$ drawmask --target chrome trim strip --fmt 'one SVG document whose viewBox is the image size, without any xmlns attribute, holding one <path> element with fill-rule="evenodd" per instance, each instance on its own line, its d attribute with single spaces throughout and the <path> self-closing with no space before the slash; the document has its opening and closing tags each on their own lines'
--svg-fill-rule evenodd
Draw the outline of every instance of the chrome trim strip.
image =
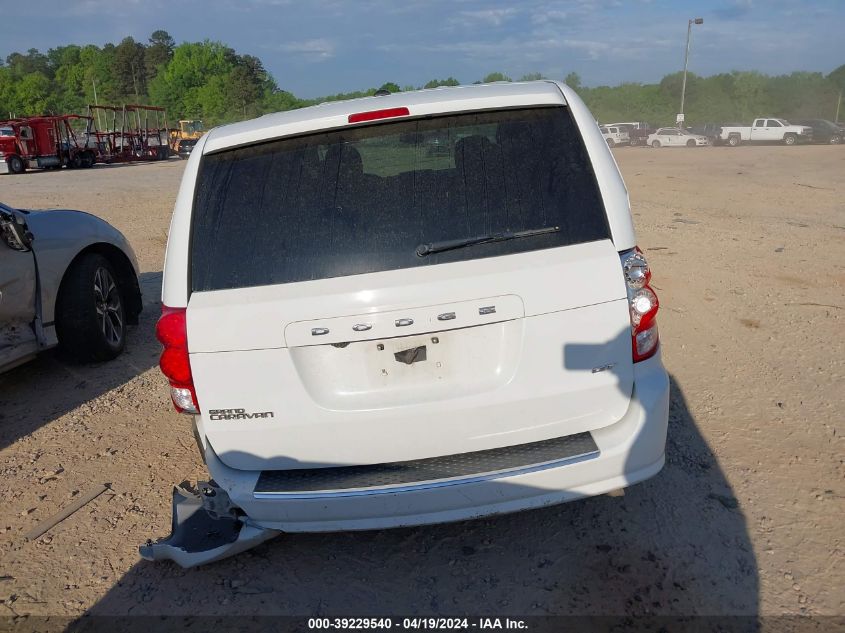
<svg viewBox="0 0 845 633">
<path fill-rule="evenodd" d="M 368 488 L 348 490 L 303 492 L 290 493 L 280 492 L 253 492 L 253 498 L 260 500 L 298 500 L 358 497 L 411 492 L 433 489 L 457 485 L 464 485 L 477 483 L 538 472 L 582 462 L 600 456 L 600 449 L 590 452 L 551 461 L 499 471 L 473 475 L 467 477 L 441 480 L 437 480 L 379 488 Z"/>
</svg>

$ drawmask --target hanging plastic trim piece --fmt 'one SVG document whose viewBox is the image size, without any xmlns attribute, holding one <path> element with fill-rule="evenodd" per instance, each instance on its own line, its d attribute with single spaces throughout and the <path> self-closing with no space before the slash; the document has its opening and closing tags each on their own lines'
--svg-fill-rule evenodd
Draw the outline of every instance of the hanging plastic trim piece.
<svg viewBox="0 0 845 633">
<path fill-rule="evenodd" d="M 173 489 L 172 532 L 167 538 L 155 542 L 149 541 L 138 548 L 141 557 L 150 561 L 172 560 L 185 569 L 220 560 L 238 554 L 278 535 L 279 531 L 262 528 L 244 522 L 224 491 L 211 482 L 198 482 L 198 491 L 191 488 L 187 481 Z"/>
</svg>

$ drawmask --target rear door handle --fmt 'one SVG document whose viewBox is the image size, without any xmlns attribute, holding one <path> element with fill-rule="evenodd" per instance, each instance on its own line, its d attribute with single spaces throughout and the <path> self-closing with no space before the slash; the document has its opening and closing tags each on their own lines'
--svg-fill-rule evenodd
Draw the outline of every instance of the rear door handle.
<svg viewBox="0 0 845 633">
<path fill-rule="evenodd" d="M 403 327 L 412 325 L 415 321 L 411 318 L 400 318 L 402 319 L 397 319 L 395 322 L 395 326 L 398 327 Z"/>
</svg>

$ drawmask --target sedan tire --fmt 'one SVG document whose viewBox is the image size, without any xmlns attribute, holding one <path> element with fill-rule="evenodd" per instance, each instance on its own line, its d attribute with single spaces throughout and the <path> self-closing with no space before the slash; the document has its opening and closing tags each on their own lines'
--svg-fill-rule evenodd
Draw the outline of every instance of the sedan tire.
<svg viewBox="0 0 845 633">
<path fill-rule="evenodd" d="M 661 145 L 660 141 L 656 140 L 651 143 L 653 148 L 660 148 L 661 146 Z"/>
<path fill-rule="evenodd" d="M 59 342 L 63 351 L 73 359 L 80 362 L 101 361 L 113 359 L 123 351 L 125 345 L 126 327 L 123 290 L 119 287 L 118 276 L 110 262 L 100 254 L 88 253 L 76 260 L 67 271 L 61 285 L 56 305 L 56 325 Z"/>
</svg>

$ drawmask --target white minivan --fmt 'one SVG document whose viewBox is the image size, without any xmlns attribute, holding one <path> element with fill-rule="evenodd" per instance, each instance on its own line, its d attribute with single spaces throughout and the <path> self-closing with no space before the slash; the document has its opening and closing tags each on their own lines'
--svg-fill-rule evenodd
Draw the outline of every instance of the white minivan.
<svg viewBox="0 0 845 633">
<path fill-rule="evenodd" d="M 612 148 L 618 145 L 630 145 L 630 136 L 628 131 L 625 127 L 619 126 L 601 126 L 600 130 L 608 146 Z"/>
<path fill-rule="evenodd" d="M 189 414 L 211 481 L 175 490 L 173 533 L 166 539 L 140 547 L 142 556 L 192 566 L 231 555 L 279 533 L 374 529 L 460 520 L 544 506 L 616 490 L 655 475 L 663 466 L 668 414 L 669 381 L 660 358 L 656 320 L 658 305 L 646 259 L 637 247 L 626 188 L 594 118 L 573 90 L 559 82 L 540 81 L 442 88 L 322 104 L 214 129 L 199 140 L 187 164 L 169 232 L 158 335 L 164 347 L 160 363 L 177 410 Z"/>
</svg>

